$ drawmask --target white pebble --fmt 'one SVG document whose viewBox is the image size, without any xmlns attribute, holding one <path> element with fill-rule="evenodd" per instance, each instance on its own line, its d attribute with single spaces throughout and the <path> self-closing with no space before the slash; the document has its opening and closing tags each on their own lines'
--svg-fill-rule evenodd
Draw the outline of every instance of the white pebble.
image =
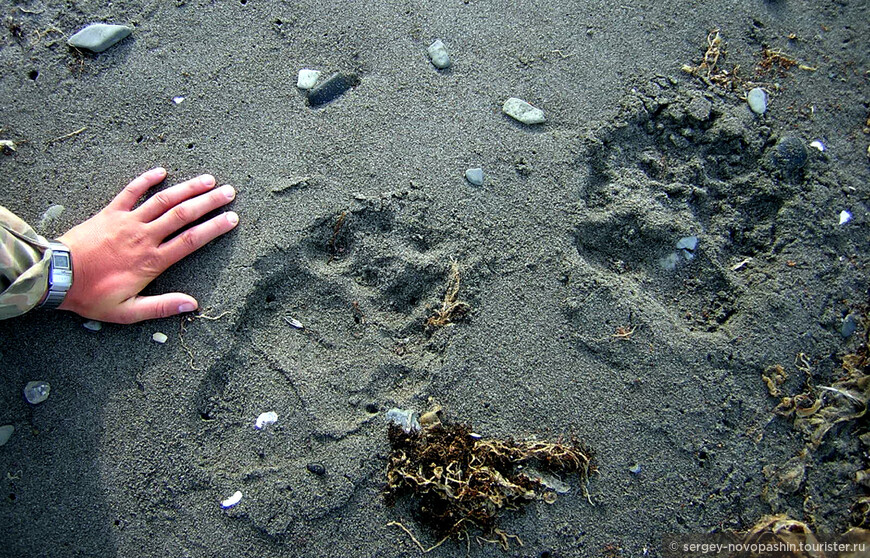
<svg viewBox="0 0 870 558">
<path fill-rule="evenodd" d="M 768 102 L 768 94 L 763 88 L 755 88 L 750 90 L 747 96 L 747 101 L 752 111 L 759 115 L 763 115 L 766 111 Z"/>
<path fill-rule="evenodd" d="M 818 151 L 822 152 L 826 151 L 826 146 L 819 140 L 814 140 L 809 144 L 810 146 L 816 148 Z"/>
<path fill-rule="evenodd" d="M 243 496 L 241 491 L 236 491 L 233 495 L 226 499 L 221 502 L 221 508 L 226 509 L 231 508 L 239 503 Z"/>
<path fill-rule="evenodd" d="M 50 385 L 48 382 L 40 381 L 31 381 L 26 384 L 23 391 L 26 400 L 30 403 L 35 405 L 44 401 L 49 397 L 50 391 Z"/>
<path fill-rule="evenodd" d="M 155 332 L 152 336 L 152 340 L 157 343 L 162 344 L 167 343 L 165 342 L 169 339 L 167 335 L 161 332 Z"/>
<path fill-rule="evenodd" d="M 11 425 L 0 426 L 0 446 L 5 445 L 12 435 L 14 431 L 14 427 Z"/>
<path fill-rule="evenodd" d="M 297 87 L 304 90 L 308 90 L 314 87 L 321 74 L 321 71 L 309 69 L 300 69 L 298 73 L 297 82 Z"/>
<path fill-rule="evenodd" d="M 484 181 L 484 171 L 480 168 L 471 168 L 466 170 L 465 177 L 468 181 L 470 183 L 477 186 L 481 186 Z"/>
<path fill-rule="evenodd" d="M 299 329 L 304 329 L 304 325 L 298 320 L 294 318 L 289 316 L 285 316 L 284 319 L 287 324 L 294 328 Z"/>
<path fill-rule="evenodd" d="M 535 107 L 519 98 L 511 97 L 503 104 L 503 112 L 509 116 L 525 124 L 537 124 L 545 122 L 544 112 L 540 109 Z"/>
<path fill-rule="evenodd" d="M 847 223 L 852 219 L 852 215 L 848 210 L 844 210 L 840 212 L 839 219 L 839 224 L 842 225 Z"/>
<path fill-rule="evenodd" d="M 90 320 L 83 323 L 83 327 L 88 330 L 96 332 L 102 330 L 102 325 L 100 321 Z"/>
<path fill-rule="evenodd" d="M 427 52 L 434 66 L 439 69 L 444 69 L 450 67 L 451 61 L 447 50 L 443 42 L 440 39 L 433 42 L 428 48 Z"/>
<path fill-rule="evenodd" d="M 185 99 L 185 97 L 181 96 L 176 96 L 172 98 L 172 102 L 177 105 L 182 103 Z"/>
<path fill-rule="evenodd" d="M 269 411 L 261 414 L 258 416 L 255 422 L 255 428 L 259 430 L 270 424 L 276 423 L 278 419 L 277 413 L 273 411 Z"/>
</svg>

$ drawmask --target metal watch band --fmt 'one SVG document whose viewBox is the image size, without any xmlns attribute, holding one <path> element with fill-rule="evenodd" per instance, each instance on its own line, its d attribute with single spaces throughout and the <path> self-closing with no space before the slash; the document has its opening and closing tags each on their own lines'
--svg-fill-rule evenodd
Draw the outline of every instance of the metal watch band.
<svg viewBox="0 0 870 558">
<path fill-rule="evenodd" d="M 52 241 L 48 243 L 51 252 L 48 281 L 48 291 L 40 307 L 46 309 L 55 309 L 63 302 L 68 291 L 72 284 L 72 261 L 69 248 L 62 243 L 56 241 Z"/>
</svg>

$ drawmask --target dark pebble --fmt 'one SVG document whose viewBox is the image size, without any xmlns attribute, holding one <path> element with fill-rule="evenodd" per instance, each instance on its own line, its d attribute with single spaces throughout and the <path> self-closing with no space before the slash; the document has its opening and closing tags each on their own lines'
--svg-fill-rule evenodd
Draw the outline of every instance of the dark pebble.
<svg viewBox="0 0 870 558">
<path fill-rule="evenodd" d="M 803 167 L 806 163 L 808 159 L 808 153 L 803 141 L 796 137 L 792 136 L 787 136 L 780 139 L 775 146 L 771 157 L 773 164 L 785 172 L 793 172 Z"/>
<path fill-rule="evenodd" d="M 855 332 L 857 330 L 858 324 L 855 316 L 850 314 L 843 321 L 841 326 L 840 333 L 843 338 L 848 338 L 852 336 Z"/>
<path fill-rule="evenodd" d="M 326 471 L 325 467 L 321 464 L 317 463 L 309 463 L 307 466 L 308 471 L 316 475 L 321 476 L 325 475 Z"/>
<path fill-rule="evenodd" d="M 329 102 L 340 96 L 353 87 L 359 84 L 359 78 L 355 75 L 346 75 L 339 73 L 334 73 L 327 79 L 309 91 L 307 98 L 310 106 L 318 106 Z"/>
</svg>

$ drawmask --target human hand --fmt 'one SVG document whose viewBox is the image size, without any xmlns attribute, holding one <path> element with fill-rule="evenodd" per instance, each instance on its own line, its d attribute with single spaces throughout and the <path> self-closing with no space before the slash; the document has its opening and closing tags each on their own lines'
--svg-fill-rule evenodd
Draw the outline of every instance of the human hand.
<svg viewBox="0 0 870 558">
<path fill-rule="evenodd" d="M 153 186 L 163 181 L 166 175 L 165 169 L 155 168 L 139 176 L 129 184 L 99 213 L 65 233 L 58 239 L 70 248 L 73 267 L 73 284 L 59 309 L 72 311 L 86 318 L 115 323 L 132 323 L 144 320 L 166 317 L 195 310 L 199 305 L 192 296 L 182 293 L 170 293 L 153 296 L 138 296 L 146 286 L 170 266 L 236 226 L 238 222 L 238 214 L 229 211 L 188 229 L 170 240 L 165 239 L 208 213 L 234 200 L 235 191 L 229 184 L 215 189 L 215 178 L 209 175 L 202 175 L 159 192 L 134 209 L 135 203 Z"/>
</svg>

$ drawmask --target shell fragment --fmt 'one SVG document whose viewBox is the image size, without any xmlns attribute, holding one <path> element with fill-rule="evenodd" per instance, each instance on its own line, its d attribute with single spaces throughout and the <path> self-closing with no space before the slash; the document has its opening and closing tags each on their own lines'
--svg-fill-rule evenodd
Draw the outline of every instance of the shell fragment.
<svg viewBox="0 0 870 558">
<path fill-rule="evenodd" d="M 255 422 L 255 428 L 259 430 L 263 429 L 267 425 L 276 423 L 278 419 L 277 413 L 273 411 L 269 411 L 261 414 L 258 416 Z"/>
<path fill-rule="evenodd" d="M 157 343 L 162 344 L 166 343 L 168 339 L 167 335 L 161 332 L 155 332 L 152 336 L 152 340 Z"/>
<path fill-rule="evenodd" d="M 231 508 L 239 503 L 243 496 L 241 491 L 236 491 L 234 494 L 221 502 L 221 508 L 226 509 Z"/>
</svg>

